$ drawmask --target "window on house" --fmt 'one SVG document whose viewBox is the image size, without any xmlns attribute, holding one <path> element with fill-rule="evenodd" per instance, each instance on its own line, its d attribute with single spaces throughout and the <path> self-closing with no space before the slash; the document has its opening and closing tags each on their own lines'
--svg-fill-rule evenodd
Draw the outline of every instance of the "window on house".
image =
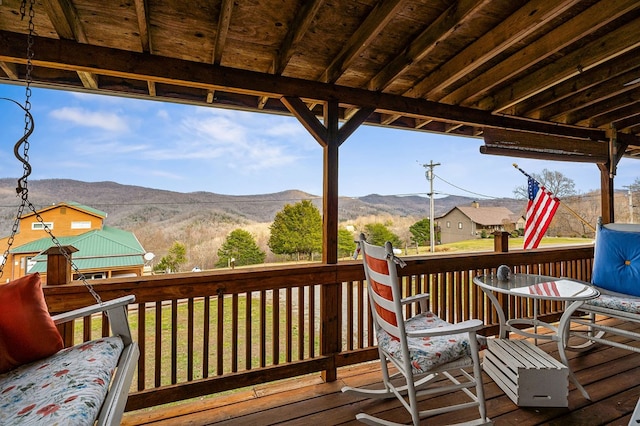
<svg viewBox="0 0 640 426">
<path fill-rule="evenodd" d="M 91 222 L 89 221 L 72 221 L 71 225 L 71 229 L 90 229 L 91 227 Z"/>
<path fill-rule="evenodd" d="M 451 222 L 449 221 L 446 222 L 446 227 L 449 228 L 451 227 Z"/>
<path fill-rule="evenodd" d="M 458 229 L 463 229 L 463 224 L 462 222 L 458 222 Z"/>
<path fill-rule="evenodd" d="M 54 226 L 53 222 L 33 222 L 32 225 L 32 230 L 45 230 L 45 224 L 47 228 L 52 229 L 54 228 Z"/>
</svg>

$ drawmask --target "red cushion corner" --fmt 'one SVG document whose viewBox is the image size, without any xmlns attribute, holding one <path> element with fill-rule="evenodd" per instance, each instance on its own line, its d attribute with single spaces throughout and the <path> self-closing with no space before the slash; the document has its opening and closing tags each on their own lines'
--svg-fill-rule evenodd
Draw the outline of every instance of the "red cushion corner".
<svg viewBox="0 0 640 426">
<path fill-rule="evenodd" d="M 63 342 L 60 334 L 49 314 L 42 290 L 39 272 L 16 279 L 6 284 L 0 284 L 0 374 L 23 364 L 41 359 L 56 353 L 63 348 Z"/>
</svg>

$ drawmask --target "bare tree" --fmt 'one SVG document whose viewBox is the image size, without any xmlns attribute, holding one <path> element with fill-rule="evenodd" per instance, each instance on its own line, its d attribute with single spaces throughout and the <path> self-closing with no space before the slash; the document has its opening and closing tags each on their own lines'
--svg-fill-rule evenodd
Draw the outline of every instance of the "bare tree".
<svg viewBox="0 0 640 426">
<path fill-rule="evenodd" d="M 543 169 L 541 174 L 531 173 L 531 176 L 535 179 L 558 198 L 563 198 L 577 195 L 575 188 L 575 182 L 570 178 L 558 171 L 551 171 L 545 168 Z M 523 185 L 515 188 L 513 192 L 515 197 L 519 199 L 528 199 L 528 188 L 527 183 Z"/>
</svg>

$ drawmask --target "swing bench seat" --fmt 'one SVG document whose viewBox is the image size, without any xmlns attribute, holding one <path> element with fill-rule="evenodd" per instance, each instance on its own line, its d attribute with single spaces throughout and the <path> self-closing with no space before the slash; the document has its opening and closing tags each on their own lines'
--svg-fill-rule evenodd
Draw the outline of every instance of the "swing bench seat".
<svg viewBox="0 0 640 426">
<path fill-rule="evenodd" d="M 0 424 L 55 425 L 116 425 L 120 423 L 139 356 L 138 344 L 132 340 L 127 317 L 127 306 L 135 300 L 134 295 L 120 298 L 50 317 L 56 325 L 103 312 L 108 314 L 112 335 L 63 349 L 46 358 L 22 365 L 0 375 Z"/>
</svg>

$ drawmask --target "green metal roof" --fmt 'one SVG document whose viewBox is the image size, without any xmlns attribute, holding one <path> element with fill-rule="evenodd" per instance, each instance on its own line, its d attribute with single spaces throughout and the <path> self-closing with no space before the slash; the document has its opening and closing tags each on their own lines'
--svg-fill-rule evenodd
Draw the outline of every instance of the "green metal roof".
<svg viewBox="0 0 640 426">
<path fill-rule="evenodd" d="M 105 226 L 100 230 L 92 230 L 77 236 L 57 237 L 62 246 L 70 245 L 79 250 L 72 254 L 73 261 L 80 270 L 93 269 L 102 269 L 118 267 L 140 266 L 144 264 L 143 256 L 145 251 L 133 233 L 115 228 Z M 22 253 L 40 253 L 55 245 L 51 239 L 47 237 L 14 248 L 10 251 L 15 254 Z M 32 259 L 37 262 L 28 272 L 41 272 L 46 271 L 46 255 L 40 254 Z"/>
<path fill-rule="evenodd" d="M 81 210 L 100 217 L 104 219 L 107 217 L 107 213 L 89 206 L 84 205 L 76 202 L 62 202 L 60 203 L 51 205 L 39 210 L 38 209 L 38 214 L 46 210 L 51 210 L 59 207 L 66 206 Z M 23 218 L 35 215 L 35 213 L 28 213 L 23 216 Z"/>
<path fill-rule="evenodd" d="M 89 206 L 84 205 L 76 202 L 66 202 L 61 204 L 64 204 L 81 209 L 89 212 L 102 217 L 105 218 L 107 217 L 107 213 Z"/>
</svg>

